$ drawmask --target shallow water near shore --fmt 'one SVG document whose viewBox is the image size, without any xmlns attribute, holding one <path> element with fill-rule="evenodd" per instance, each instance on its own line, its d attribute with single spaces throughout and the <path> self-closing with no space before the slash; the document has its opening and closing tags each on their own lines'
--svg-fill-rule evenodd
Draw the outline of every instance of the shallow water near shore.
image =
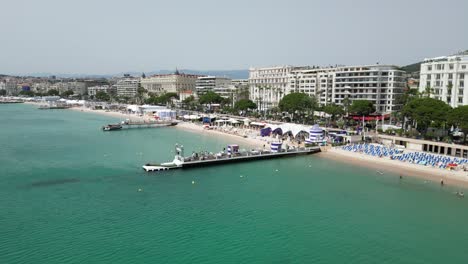
<svg viewBox="0 0 468 264">
<path fill-rule="evenodd" d="M 105 116 L 66 110 L 38 110 L 32 105 L 0 105 L 0 118 L 0 258 L 0 263 L 446 263 L 467 263 L 468 253 L 465 248 L 468 243 L 468 200 L 455 198 L 455 187 L 441 187 L 435 183 L 407 177 L 400 180 L 397 174 L 387 173 L 380 175 L 373 170 L 338 162 L 316 155 L 149 174 L 140 169 L 144 163 L 172 160 L 174 143 L 183 143 L 188 154 L 193 150 L 219 151 L 230 141 L 222 138 L 196 134 L 175 128 L 146 129 L 106 132 L 99 130 L 102 125 L 120 120 Z"/>
</svg>

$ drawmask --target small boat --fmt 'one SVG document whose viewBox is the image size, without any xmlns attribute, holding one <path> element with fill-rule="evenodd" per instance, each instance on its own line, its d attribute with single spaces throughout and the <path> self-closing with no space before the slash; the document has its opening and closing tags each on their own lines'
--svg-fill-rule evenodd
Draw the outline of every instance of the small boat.
<svg viewBox="0 0 468 264">
<path fill-rule="evenodd" d="M 109 124 L 107 125 L 102 127 L 103 131 L 109 131 L 118 130 L 122 129 L 122 125 L 118 124 Z"/>
</svg>

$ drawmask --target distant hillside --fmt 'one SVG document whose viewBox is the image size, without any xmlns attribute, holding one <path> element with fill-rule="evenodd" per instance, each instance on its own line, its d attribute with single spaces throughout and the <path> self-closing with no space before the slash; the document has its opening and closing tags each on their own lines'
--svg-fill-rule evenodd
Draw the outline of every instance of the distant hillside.
<svg viewBox="0 0 468 264">
<path fill-rule="evenodd" d="M 408 73 L 413 73 L 418 72 L 420 71 L 421 63 L 423 62 L 419 62 L 417 63 L 412 64 L 405 66 L 401 67 L 401 69 Z"/>
</svg>

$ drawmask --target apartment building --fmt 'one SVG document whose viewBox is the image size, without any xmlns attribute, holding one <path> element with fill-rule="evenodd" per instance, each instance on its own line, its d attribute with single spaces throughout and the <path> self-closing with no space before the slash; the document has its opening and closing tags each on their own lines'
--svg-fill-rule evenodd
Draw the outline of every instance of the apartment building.
<svg viewBox="0 0 468 264">
<path fill-rule="evenodd" d="M 97 96 L 95 95 L 99 92 L 104 92 L 110 95 L 114 95 L 117 94 L 117 88 L 116 86 L 106 85 L 102 85 L 100 86 L 94 86 L 88 87 L 88 95 L 91 96 Z"/>
<path fill-rule="evenodd" d="M 445 102 L 452 107 L 455 107 L 468 104 L 468 86 L 465 81 L 468 77 L 468 54 L 460 54 L 460 55 L 437 57 L 435 58 L 425 59 L 421 65 L 420 76 L 419 91 L 422 93 L 428 94 L 432 97 Z"/>
<path fill-rule="evenodd" d="M 349 98 L 351 101 L 358 100 L 367 100 L 372 102 L 376 108 L 376 111 L 380 113 L 387 113 L 401 110 L 402 105 L 398 103 L 398 98 L 403 95 L 406 84 L 406 80 L 404 76 L 404 71 L 398 69 L 398 67 L 391 65 L 371 65 L 369 66 L 362 66 L 340 67 L 336 68 L 334 75 L 334 81 L 331 98 L 331 102 L 342 105 L 345 98 Z"/>
<path fill-rule="evenodd" d="M 200 76 L 196 81 L 196 93 L 200 96 L 210 91 L 215 92 L 216 88 L 219 91 L 224 91 L 228 89 L 232 84 L 232 83 L 231 79 L 226 77 L 206 76 Z"/>
<path fill-rule="evenodd" d="M 263 68 L 251 70 L 249 79 L 250 83 L 250 98 L 259 105 L 260 110 L 268 109 L 272 107 L 277 106 L 282 97 L 292 92 L 300 92 L 316 97 L 320 105 L 326 105 L 332 103 L 342 105 L 345 98 L 348 98 L 351 102 L 355 100 L 370 100 L 376 107 L 376 111 L 382 113 L 396 111 L 401 109 L 401 105 L 398 104 L 397 98 L 402 95 L 406 84 L 403 71 L 399 70 L 396 66 L 388 65 L 370 65 L 366 66 L 345 66 L 324 68 L 314 67 L 291 67 L 291 66 L 271 68 Z"/>
<path fill-rule="evenodd" d="M 314 68 L 303 69 L 293 70 L 289 76 L 289 85 L 288 89 L 289 93 L 294 92 L 304 93 L 310 96 L 315 96 L 317 100 L 320 105 L 325 105 L 332 102 L 333 99 L 332 96 L 334 77 L 335 68 Z"/>
<path fill-rule="evenodd" d="M 124 97 L 132 98 L 136 96 L 137 94 L 138 88 L 140 84 L 140 80 L 135 78 L 125 78 L 120 80 L 115 84 L 117 95 L 117 96 Z"/>
</svg>

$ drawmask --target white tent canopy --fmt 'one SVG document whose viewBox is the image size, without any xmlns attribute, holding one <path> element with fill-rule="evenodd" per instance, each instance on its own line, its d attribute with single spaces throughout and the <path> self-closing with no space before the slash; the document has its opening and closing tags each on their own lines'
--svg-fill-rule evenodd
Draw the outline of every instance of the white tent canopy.
<svg viewBox="0 0 468 264">
<path fill-rule="evenodd" d="M 295 138 L 299 133 L 303 132 L 309 134 L 309 127 L 304 125 L 288 123 L 283 123 L 285 124 L 274 125 L 276 124 L 269 124 L 265 125 L 265 128 L 269 128 L 273 131 L 278 130 L 276 129 L 281 129 L 281 134 L 285 134 L 290 132 Z"/>
</svg>

